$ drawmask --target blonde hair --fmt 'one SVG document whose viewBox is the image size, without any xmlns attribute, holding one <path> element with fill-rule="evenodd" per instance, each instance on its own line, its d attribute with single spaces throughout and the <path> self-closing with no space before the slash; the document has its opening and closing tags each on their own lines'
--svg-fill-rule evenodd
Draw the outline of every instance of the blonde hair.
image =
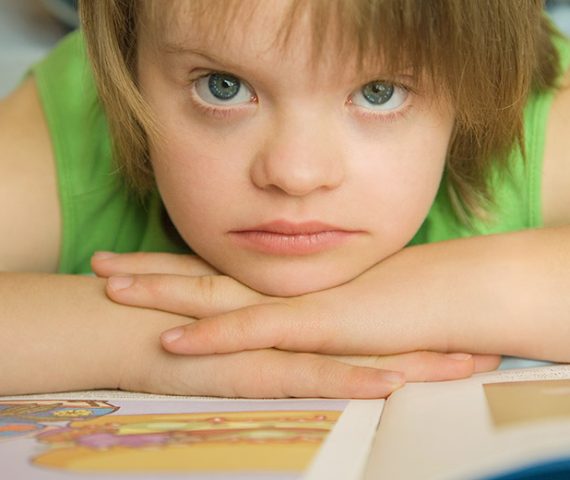
<svg viewBox="0 0 570 480">
<path fill-rule="evenodd" d="M 523 110 L 530 92 L 555 88 L 560 72 L 558 54 L 553 44 L 554 30 L 543 12 L 543 0 L 292 0 L 281 33 L 285 44 L 300 15 L 310 13 L 315 62 L 320 52 L 320 46 L 333 35 L 339 49 L 351 49 L 362 61 L 376 56 L 388 70 L 412 65 L 417 75 L 422 74 L 430 84 L 448 95 L 456 112 L 456 122 L 448 151 L 445 180 L 457 214 L 465 220 L 493 199 L 487 181 L 491 165 L 507 166 L 513 148 L 523 149 Z M 155 22 L 156 30 L 174 20 L 174 9 L 156 5 L 153 0 L 92 0 L 80 2 L 80 17 L 100 97 L 109 122 L 116 159 L 126 178 L 136 191 L 143 195 L 154 184 L 149 158 L 148 140 L 159 133 L 151 113 L 137 87 L 137 43 L 141 22 Z M 194 0 L 185 4 L 197 7 L 199 21 L 217 25 L 230 24 L 234 14 L 247 3 L 242 0 L 206 1 Z"/>
</svg>

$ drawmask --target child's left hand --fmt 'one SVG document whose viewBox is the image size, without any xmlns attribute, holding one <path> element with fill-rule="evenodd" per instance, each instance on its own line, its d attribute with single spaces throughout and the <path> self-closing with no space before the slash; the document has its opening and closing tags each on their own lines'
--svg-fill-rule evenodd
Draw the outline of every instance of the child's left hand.
<svg viewBox="0 0 570 480">
<path fill-rule="evenodd" d="M 267 296 L 253 290 L 231 278 L 220 274 L 197 256 L 149 253 L 115 255 L 109 258 L 96 255 L 92 263 L 94 271 L 100 276 L 108 277 L 107 294 L 118 303 L 156 309 L 200 319 L 201 321 L 167 332 L 162 338 L 164 348 L 176 354 L 204 354 L 225 353 L 273 347 L 290 351 L 348 355 L 382 355 L 423 350 L 447 352 L 446 331 L 442 321 L 427 322 L 410 311 L 401 278 L 392 278 L 393 282 L 386 282 L 386 275 L 378 275 L 379 268 L 375 267 L 352 281 L 338 287 L 297 297 L 281 298 Z M 176 334 L 181 335 L 175 340 L 171 340 Z"/>
</svg>

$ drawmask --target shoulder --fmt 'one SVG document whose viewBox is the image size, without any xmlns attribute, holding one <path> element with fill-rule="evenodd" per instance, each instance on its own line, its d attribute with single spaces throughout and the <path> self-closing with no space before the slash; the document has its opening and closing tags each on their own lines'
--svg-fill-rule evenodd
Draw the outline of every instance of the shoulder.
<svg viewBox="0 0 570 480">
<path fill-rule="evenodd" d="M 59 235 L 60 226 L 59 203 L 55 170 L 51 141 L 33 77 L 29 77 L 21 86 L 10 95 L 0 101 L 0 221 L 3 233 L 0 237 L 0 269 L 18 271 L 55 271 L 57 267 L 60 240 Z"/>
<path fill-rule="evenodd" d="M 555 97 L 548 117 L 543 164 L 542 187 L 542 213 L 544 226 L 553 226 L 570 224 L 570 71 L 565 74 L 562 84 Z"/>
</svg>

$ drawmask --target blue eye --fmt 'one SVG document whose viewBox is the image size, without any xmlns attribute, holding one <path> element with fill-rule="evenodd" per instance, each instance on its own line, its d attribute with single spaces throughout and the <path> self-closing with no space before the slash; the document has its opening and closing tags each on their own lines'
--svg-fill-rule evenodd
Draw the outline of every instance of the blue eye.
<svg viewBox="0 0 570 480">
<path fill-rule="evenodd" d="M 201 100 L 209 104 L 218 105 L 236 105 L 249 102 L 255 97 L 251 91 L 238 77 L 224 73 L 213 73 L 198 79 L 195 83 L 195 90 Z"/>
<path fill-rule="evenodd" d="M 398 108 L 405 103 L 409 92 L 406 89 L 385 81 L 374 81 L 365 85 L 351 97 L 351 102 L 354 104 L 364 108 L 383 111 L 393 110 Z"/>
<path fill-rule="evenodd" d="M 208 87 L 211 93 L 219 100 L 229 100 L 235 97 L 239 93 L 241 86 L 241 82 L 235 77 L 223 74 L 213 74 L 209 76 L 208 83 Z"/>
<path fill-rule="evenodd" d="M 388 102 L 392 98 L 394 91 L 394 86 L 390 84 L 383 82 L 376 81 L 366 84 L 361 90 L 362 94 L 370 104 L 375 105 L 382 105 Z"/>
</svg>

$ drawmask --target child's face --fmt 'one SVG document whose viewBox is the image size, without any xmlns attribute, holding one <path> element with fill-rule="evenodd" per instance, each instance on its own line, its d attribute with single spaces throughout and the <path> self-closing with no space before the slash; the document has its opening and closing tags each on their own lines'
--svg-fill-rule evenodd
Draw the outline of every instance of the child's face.
<svg viewBox="0 0 570 480">
<path fill-rule="evenodd" d="M 282 20 L 284 2 L 260 2 L 249 22 L 236 18 L 227 36 L 209 35 L 207 42 L 189 14 L 180 20 L 159 40 L 179 45 L 172 51 L 161 50 L 142 34 L 139 47 L 139 82 L 144 95 L 164 128 L 164 137 L 151 146 L 151 156 L 160 192 L 174 224 L 193 250 L 219 270 L 264 293 L 283 296 L 296 295 L 337 285 L 353 278 L 406 245 L 422 223 L 438 189 L 454 120 L 453 111 L 446 102 L 426 92 L 414 92 L 414 81 L 403 73 L 395 79 L 404 87 L 384 81 L 389 73 L 377 68 L 356 69 L 352 55 L 339 61 L 338 53 L 325 46 L 316 69 L 311 57 L 309 28 L 297 26 L 285 50 L 275 44 L 275 36 Z"/>
</svg>

